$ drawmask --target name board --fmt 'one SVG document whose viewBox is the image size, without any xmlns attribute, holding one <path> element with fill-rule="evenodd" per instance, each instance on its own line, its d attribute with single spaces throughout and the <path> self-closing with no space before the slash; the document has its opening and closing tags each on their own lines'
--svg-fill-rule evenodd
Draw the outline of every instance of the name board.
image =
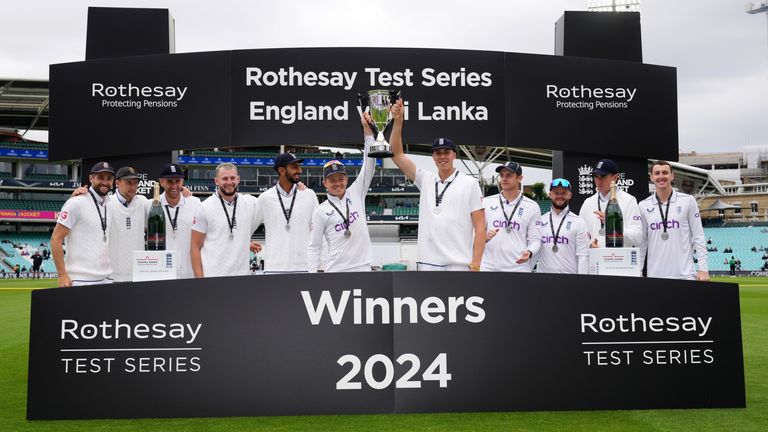
<svg viewBox="0 0 768 432">
<path fill-rule="evenodd" d="M 738 285 L 624 277 L 541 274 L 374 272 L 370 273 L 252 276 L 134 283 L 33 291 L 32 300 L 27 417 L 33 419 L 231 416 L 314 414 L 627 409 L 745 407 Z"/>
</svg>

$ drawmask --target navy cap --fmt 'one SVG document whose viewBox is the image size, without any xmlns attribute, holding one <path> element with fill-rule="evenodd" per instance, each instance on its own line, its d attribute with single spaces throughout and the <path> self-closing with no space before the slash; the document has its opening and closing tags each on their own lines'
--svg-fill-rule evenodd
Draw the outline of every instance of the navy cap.
<svg viewBox="0 0 768 432">
<path fill-rule="evenodd" d="M 456 151 L 456 147 L 452 140 L 448 138 L 437 138 L 433 143 L 432 147 L 432 151 L 443 149 L 450 149 Z"/>
<path fill-rule="evenodd" d="M 290 153 L 283 153 L 276 158 L 274 164 L 274 168 L 276 172 L 279 167 L 294 163 L 300 163 L 304 162 L 304 159 L 297 158 L 294 154 Z"/>
<path fill-rule="evenodd" d="M 116 175 L 116 179 L 139 179 L 140 176 L 133 167 L 123 167 L 118 170 Z"/>
<path fill-rule="evenodd" d="M 90 174 L 92 174 L 104 172 L 108 172 L 114 175 L 115 171 L 111 164 L 107 162 L 97 162 L 91 169 Z"/>
<path fill-rule="evenodd" d="M 602 159 L 596 164 L 592 171 L 592 175 L 597 175 L 604 176 L 610 174 L 615 174 L 619 172 L 618 166 L 616 162 L 612 160 L 608 159 Z"/>
<path fill-rule="evenodd" d="M 518 175 L 522 175 L 522 169 L 521 165 L 517 162 L 513 161 L 509 161 L 502 165 L 498 166 L 495 171 L 498 173 L 502 171 L 501 170 L 505 169 L 509 170 Z"/>
<path fill-rule="evenodd" d="M 172 163 L 167 164 L 163 165 L 159 178 L 171 179 L 174 178 L 183 178 L 185 177 L 182 166 L 178 164 Z"/>
<path fill-rule="evenodd" d="M 324 180 L 330 176 L 338 173 L 342 173 L 346 175 L 345 167 L 340 161 L 336 160 L 330 160 L 324 165 L 323 170 L 323 178 Z"/>
</svg>

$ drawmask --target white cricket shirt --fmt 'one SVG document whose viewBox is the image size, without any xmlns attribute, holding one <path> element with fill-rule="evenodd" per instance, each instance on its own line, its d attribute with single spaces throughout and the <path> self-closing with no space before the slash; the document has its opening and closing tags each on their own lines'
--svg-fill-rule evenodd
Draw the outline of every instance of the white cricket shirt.
<svg viewBox="0 0 768 432">
<path fill-rule="evenodd" d="M 109 211 L 107 204 L 110 200 L 108 196 L 101 197 L 90 187 L 90 192 L 68 199 L 64 204 L 56 222 L 71 230 L 65 238 L 66 248 L 64 259 L 66 270 L 73 283 L 79 282 L 83 283 L 99 281 L 111 277 L 112 271 L 108 242 L 104 242 L 104 234 L 102 230 L 102 218 L 106 217 L 106 235 L 109 242 L 111 227 Z M 90 193 L 94 195 L 98 204 L 98 210 Z"/>
<path fill-rule="evenodd" d="M 540 245 L 539 233 L 535 223 L 541 218 L 541 210 L 537 203 L 521 194 L 513 201 L 509 201 L 500 194 L 496 194 L 483 199 L 487 230 L 499 229 L 495 236 L 486 243 L 481 266 L 481 271 L 531 272 L 531 262 L 519 264 L 515 263 L 526 250 L 530 250 L 533 256 L 538 252 Z M 506 227 L 510 228 L 508 233 Z"/>
<path fill-rule="evenodd" d="M 313 211 L 310 238 L 307 257 L 309 272 L 316 272 L 320 264 L 324 237 L 327 242 L 327 260 L 324 256 L 325 272 L 363 271 L 366 267 L 369 271 L 372 260 L 372 250 L 365 209 L 365 197 L 367 193 L 375 171 L 375 159 L 368 158 L 368 153 L 371 145 L 374 141 L 372 136 L 366 136 L 362 167 L 356 179 L 346 190 L 342 199 L 331 195 Z M 348 237 L 343 234 L 348 226 L 345 222 L 347 205 L 349 205 L 349 229 L 352 234 Z M 331 206 L 331 201 L 344 216 Z"/>
<path fill-rule="evenodd" d="M 624 247 L 638 247 L 642 242 L 642 232 L 640 216 L 640 211 L 635 197 L 621 190 L 617 190 L 617 201 L 622 212 L 623 220 Z M 598 210 L 598 199 L 600 199 L 600 210 L 604 212 L 610 199 L 610 195 L 604 196 L 597 192 L 585 200 L 580 210 L 579 214 L 586 223 L 591 239 L 598 239 L 598 247 L 605 247 L 605 234 L 601 235 L 599 233 L 601 226 L 600 219 L 593 213 Z"/>
<path fill-rule="evenodd" d="M 173 250 L 177 251 L 178 262 L 180 267 L 180 278 L 194 278 L 194 274 L 191 265 L 190 250 L 192 223 L 197 210 L 201 205 L 200 199 L 193 196 L 187 197 L 181 196 L 177 206 L 169 206 L 165 193 L 160 195 L 161 206 L 165 214 L 166 246 L 166 250 Z M 174 233 L 172 222 L 173 218 L 176 218 L 176 232 Z M 176 212 L 178 208 L 178 215 Z"/>
<path fill-rule="evenodd" d="M 693 196 L 684 193 L 673 191 L 669 201 L 669 212 L 667 216 L 667 203 L 662 203 L 662 209 L 667 218 L 667 232 L 669 236 L 668 240 L 663 240 L 664 226 L 655 194 L 648 197 L 640 203 L 643 233 L 645 241 L 641 248 L 641 257 L 647 253 L 647 277 L 683 279 L 696 279 L 696 271 L 693 260 L 693 252 L 696 251 L 699 269 L 703 271 L 708 271 L 706 243 L 698 206 Z"/>
<path fill-rule="evenodd" d="M 201 254 L 204 277 L 250 275 L 249 265 L 250 257 L 250 243 L 251 237 L 256 228 L 257 199 L 250 195 L 237 193 L 236 205 L 224 200 L 224 207 L 217 191 L 202 202 L 196 213 L 192 223 L 192 230 L 206 234 Z M 231 231 L 234 237 L 230 238 L 230 222 L 234 216 L 235 223 Z"/>
<path fill-rule="evenodd" d="M 415 178 L 415 184 L 420 191 L 418 239 L 419 262 L 442 266 L 459 266 L 467 269 L 472 260 L 474 237 L 474 229 L 471 213 L 483 209 L 482 194 L 477 180 L 461 173 L 457 170 L 443 182 L 436 173 L 418 169 Z M 445 190 L 441 203 L 436 206 L 436 197 Z M 437 195 L 434 189 L 437 184 Z"/>
<path fill-rule="evenodd" d="M 590 244 L 589 234 L 584 220 L 567 208 L 557 214 L 552 210 L 541 217 L 537 224 L 541 241 L 541 248 L 538 255 L 538 266 L 537 271 L 541 273 L 555 273 L 588 274 L 588 259 Z M 555 236 L 553 230 L 557 236 L 557 252 L 553 251 Z M 553 218 L 550 225 L 550 214 Z"/>
<path fill-rule="evenodd" d="M 258 201 L 257 226 L 263 222 L 265 226 L 264 265 L 266 271 L 308 272 L 307 253 L 311 229 L 312 215 L 319 204 L 316 194 L 308 188 L 300 192 L 295 184 L 287 194 L 278 183 L 259 196 Z M 285 212 L 290 210 L 294 195 L 296 196 L 288 223 Z M 281 203 L 278 194 L 283 199 Z M 290 228 L 286 229 L 287 224 Z"/>
</svg>

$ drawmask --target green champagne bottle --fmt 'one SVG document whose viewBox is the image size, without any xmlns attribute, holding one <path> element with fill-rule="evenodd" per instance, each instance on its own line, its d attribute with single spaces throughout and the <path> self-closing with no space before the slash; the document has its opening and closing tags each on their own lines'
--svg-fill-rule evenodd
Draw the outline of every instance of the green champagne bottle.
<svg viewBox="0 0 768 432">
<path fill-rule="evenodd" d="M 160 202 L 159 183 L 156 182 L 154 186 L 154 195 L 147 222 L 146 250 L 165 250 L 165 216 Z"/>
<path fill-rule="evenodd" d="M 623 247 L 623 216 L 616 197 L 617 194 L 616 183 L 611 181 L 611 194 L 610 199 L 605 211 L 605 219 L 606 247 L 613 248 L 619 248 Z"/>
</svg>

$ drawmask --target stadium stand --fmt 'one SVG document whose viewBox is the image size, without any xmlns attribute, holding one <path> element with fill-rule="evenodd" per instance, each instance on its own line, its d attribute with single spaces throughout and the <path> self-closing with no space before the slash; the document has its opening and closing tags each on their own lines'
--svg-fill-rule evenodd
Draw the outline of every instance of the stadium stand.
<svg viewBox="0 0 768 432">
<path fill-rule="evenodd" d="M 758 270 L 764 267 L 767 261 L 763 256 L 768 257 L 768 226 L 747 226 L 745 227 L 731 227 L 709 228 L 704 229 L 709 249 L 708 258 L 709 269 L 716 271 L 729 271 L 728 261 L 732 256 L 741 261 L 741 270 Z"/>
</svg>

